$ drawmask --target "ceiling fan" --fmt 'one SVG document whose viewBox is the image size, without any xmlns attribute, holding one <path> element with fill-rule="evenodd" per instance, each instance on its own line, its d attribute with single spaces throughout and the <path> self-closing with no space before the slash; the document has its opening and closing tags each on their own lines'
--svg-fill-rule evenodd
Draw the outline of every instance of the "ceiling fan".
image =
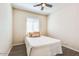
<svg viewBox="0 0 79 59">
<path fill-rule="evenodd" d="M 41 6 L 41 10 L 44 10 L 45 5 L 47 7 L 52 8 L 52 5 L 47 3 L 41 3 L 39 4 L 34 5 L 34 7 Z"/>
</svg>

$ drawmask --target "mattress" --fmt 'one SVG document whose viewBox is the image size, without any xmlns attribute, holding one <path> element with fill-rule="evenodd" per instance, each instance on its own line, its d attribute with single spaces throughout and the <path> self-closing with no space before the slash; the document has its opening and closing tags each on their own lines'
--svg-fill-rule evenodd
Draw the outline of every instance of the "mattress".
<svg viewBox="0 0 79 59">
<path fill-rule="evenodd" d="M 41 37 L 26 37 L 25 40 L 26 48 L 28 57 L 29 56 L 49 56 L 53 55 L 53 56 L 57 54 L 62 54 L 61 41 L 57 39 L 52 38 L 44 36 L 39 36 Z"/>
</svg>

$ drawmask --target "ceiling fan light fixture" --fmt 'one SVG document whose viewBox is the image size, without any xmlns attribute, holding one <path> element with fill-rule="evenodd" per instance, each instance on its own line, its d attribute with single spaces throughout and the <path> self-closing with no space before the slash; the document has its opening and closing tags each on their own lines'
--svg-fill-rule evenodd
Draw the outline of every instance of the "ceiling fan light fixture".
<svg viewBox="0 0 79 59">
<path fill-rule="evenodd" d="M 34 5 L 34 7 L 39 6 L 41 6 L 41 10 L 44 10 L 45 7 L 49 7 L 52 8 L 52 4 L 45 3 L 42 3 Z"/>
<path fill-rule="evenodd" d="M 45 7 L 46 6 L 44 2 L 42 5 L 42 7 Z"/>
</svg>

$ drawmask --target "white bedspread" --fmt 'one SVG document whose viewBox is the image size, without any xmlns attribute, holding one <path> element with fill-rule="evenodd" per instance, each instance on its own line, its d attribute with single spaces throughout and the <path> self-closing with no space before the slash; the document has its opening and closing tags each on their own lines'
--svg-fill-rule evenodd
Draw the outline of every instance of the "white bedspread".
<svg viewBox="0 0 79 59">
<path fill-rule="evenodd" d="M 26 46 L 27 50 L 26 48 L 27 52 L 27 55 L 30 56 L 49 56 L 58 54 L 62 54 L 62 51 L 61 44 L 60 40 L 59 40 L 52 38 L 44 36 L 40 36 L 42 37 L 29 38 L 31 37 L 26 37 L 25 42 Z"/>
</svg>

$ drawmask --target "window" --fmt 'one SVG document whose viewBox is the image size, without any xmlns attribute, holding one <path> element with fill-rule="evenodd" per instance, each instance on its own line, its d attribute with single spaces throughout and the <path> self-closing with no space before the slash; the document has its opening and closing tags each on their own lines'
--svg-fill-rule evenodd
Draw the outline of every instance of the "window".
<svg viewBox="0 0 79 59">
<path fill-rule="evenodd" d="M 26 32 L 39 32 L 39 19 L 35 17 L 27 17 L 27 19 L 26 23 L 27 21 L 26 26 Z"/>
</svg>

